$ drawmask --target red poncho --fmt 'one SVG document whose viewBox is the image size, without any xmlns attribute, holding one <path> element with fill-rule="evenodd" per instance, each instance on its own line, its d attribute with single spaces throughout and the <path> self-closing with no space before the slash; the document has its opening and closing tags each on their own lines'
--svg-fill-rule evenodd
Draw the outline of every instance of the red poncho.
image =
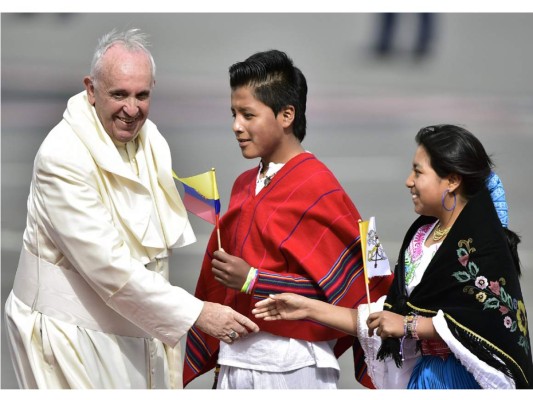
<svg viewBox="0 0 533 400">
<path fill-rule="evenodd" d="M 354 337 L 311 321 L 265 321 L 254 317 L 251 312 L 256 302 L 273 293 L 291 292 L 323 300 L 336 305 L 353 308 L 366 301 L 366 295 L 358 223 L 360 216 L 355 206 L 330 170 L 311 153 L 303 153 L 289 160 L 273 178 L 269 185 L 255 195 L 257 168 L 249 170 L 240 175 L 234 183 L 228 209 L 220 221 L 221 245 L 227 253 L 242 258 L 252 266 L 258 268 L 259 274 L 251 295 L 228 288 L 215 281 L 211 269 L 212 254 L 218 247 L 216 231 L 212 234 L 205 255 L 195 294 L 199 299 L 225 304 L 255 321 L 263 331 L 277 335 L 310 341 L 322 341 L 338 339 L 334 350 L 337 357 L 353 344 L 357 379 L 367 386 L 371 385 L 366 376 L 363 354 Z M 184 372 L 184 385 L 215 366 L 219 347 L 219 341 L 194 328 L 188 334 Z M 388 292 L 392 276 L 372 278 L 370 292 L 372 302 Z"/>
</svg>

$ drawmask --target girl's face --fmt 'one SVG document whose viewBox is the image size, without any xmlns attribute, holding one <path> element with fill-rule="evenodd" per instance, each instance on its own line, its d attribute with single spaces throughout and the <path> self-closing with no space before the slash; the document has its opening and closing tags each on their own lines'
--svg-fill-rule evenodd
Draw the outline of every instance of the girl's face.
<svg viewBox="0 0 533 400">
<path fill-rule="evenodd" d="M 406 186 L 411 192 L 414 209 L 417 214 L 428 216 L 433 216 L 439 218 L 443 212 L 442 199 L 443 194 L 449 187 L 449 182 L 447 178 L 440 178 L 430 164 L 430 157 L 423 146 L 418 146 L 413 159 L 413 168 L 406 181 Z"/>
<path fill-rule="evenodd" d="M 244 86 L 233 90 L 231 96 L 231 109 L 233 117 L 233 123 L 232 127 L 244 157 L 248 159 L 260 157 L 267 166 L 269 162 L 281 163 L 286 161 L 284 155 L 286 151 L 285 146 L 287 135 L 284 128 L 287 128 L 282 111 L 276 116 L 271 108 L 255 98 L 253 93 L 253 89 L 248 86 Z"/>
</svg>

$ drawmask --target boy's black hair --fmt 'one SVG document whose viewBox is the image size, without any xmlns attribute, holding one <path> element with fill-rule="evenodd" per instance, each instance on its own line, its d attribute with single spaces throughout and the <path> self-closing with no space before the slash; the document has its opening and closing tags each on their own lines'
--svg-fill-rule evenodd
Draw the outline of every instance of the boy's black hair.
<svg viewBox="0 0 533 400">
<path fill-rule="evenodd" d="M 295 110 L 295 118 L 293 124 L 293 134 L 302 142 L 306 134 L 306 118 L 305 113 L 306 109 L 307 85 L 305 77 L 299 69 L 294 66 L 293 62 L 284 52 L 277 50 L 268 51 L 255 53 L 244 61 L 233 64 L 229 69 L 230 79 L 230 85 L 232 90 L 245 86 L 251 87 L 257 99 L 272 109 L 276 117 L 286 106 L 293 106 Z"/>
</svg>

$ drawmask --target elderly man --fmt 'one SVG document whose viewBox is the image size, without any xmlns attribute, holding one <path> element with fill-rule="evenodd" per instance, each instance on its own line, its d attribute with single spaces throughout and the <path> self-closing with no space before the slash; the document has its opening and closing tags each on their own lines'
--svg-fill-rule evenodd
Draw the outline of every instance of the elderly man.
<svg viewBox="0 0 533 400">
<path fill-rule="evenodd" d="M 258 329 L 255 323 L 225 305 L 201 301 L 168 281 L 168 259 L 172 248 L 184 246 L 196 240 L 171 174 L 171 157 L 168 144 L 148 117 L 155 76 L 155 64 L 147 47 L 146 36 L 136 28 L 122 33 L 113 31 L 102 37 L 94 55 L 90 75 L 84 78 L 85 90 L 70 99 L 61 121 L 46 137 L 36 156 L 28 203 L 28 213 L 21 254 L 13 289 L 6 303 L 7 335 L 19 385 L 25 388 L 182 388 L 182 361 L 179 342 L 192 326 L 227 343 Z"/>
</svg>

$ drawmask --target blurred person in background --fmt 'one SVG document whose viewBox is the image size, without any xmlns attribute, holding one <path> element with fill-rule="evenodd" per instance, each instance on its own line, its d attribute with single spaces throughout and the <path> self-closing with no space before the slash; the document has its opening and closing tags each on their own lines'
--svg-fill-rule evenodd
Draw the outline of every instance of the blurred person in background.
<svg viewBox="0 0 533 400">
<path fill-rule="evenodd" d="M 400 54 L 402 49 L 400 41 L 404 33 L 408 33 L 414 37 L 409 47 L 408 51 L 415 60 L 422 60 L 428 57 L 433 50 L 435 33 L 435 22 L 437 15 L 433 13 L 419 13 L 415 14 L 393 13 L 382 13 L 377 16 L 379 20 L 376 39 L 373 49 L 375 55 L 381 58 L 393 57 Z M 411 25 L 412 29 L 405 28 L 409 21 L 413 21 L 416 17 L 416 21 Z"/>
</svg>

